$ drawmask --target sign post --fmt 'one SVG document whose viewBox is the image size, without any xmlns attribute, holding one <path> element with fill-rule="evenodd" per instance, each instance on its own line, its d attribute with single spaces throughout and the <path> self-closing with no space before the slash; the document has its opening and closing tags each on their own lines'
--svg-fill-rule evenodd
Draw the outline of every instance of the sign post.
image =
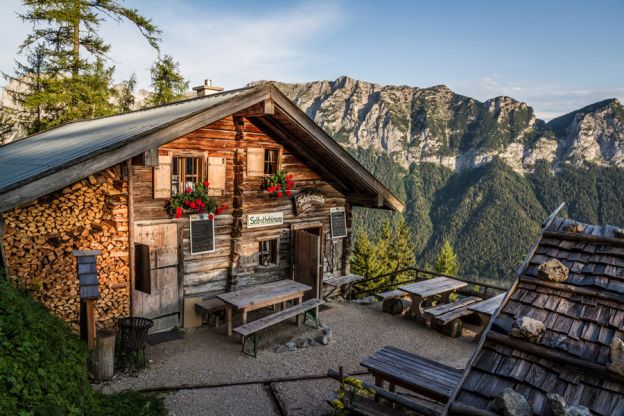
<svg viewBox="0 0 624 416">
<path fill-rule="evenodd" d="M 80 333 L 81 339 L 87 340 L 88 350 L 93 351 L 96 347 L 95 303 L 96 300 L 100 298 L 99 287 L 99 283 L 96 264 L 96 257 L 101 254 L 101 250 L 95 250 L 77 251 L 72 252 L 77 259 L 77 272 L 79 280 L 80 316 Z"/>
</svg>

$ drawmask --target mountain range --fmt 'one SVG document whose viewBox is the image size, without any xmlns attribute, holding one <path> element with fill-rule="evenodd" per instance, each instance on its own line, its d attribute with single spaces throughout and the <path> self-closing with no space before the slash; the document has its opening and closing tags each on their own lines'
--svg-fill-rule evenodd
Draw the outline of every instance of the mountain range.
<svg viewBox="0 0 624 416">
<path fill-rule="evenodd" d="M 406 217 L 414 235 L 418 265 L 424 267 L 433 264 L 443 242 L 449 240 L 459 256 L 462 274 L 506 280 L 510 280 L 539 231 L 541 222 L 561 202 L 567 202 L 566 214 L 580 221 L 624 226 L 624 106 L 616 99 L 604 100 L 546 122 L 537 118 L 530 105 L 505 96 L 497 97 L 483 102 L 455 93 L 443 85 L 426 88 L 403 86 L 383 86 L 340 76 L 337 80 L 292 84 L 274 83 L 303 110 L 407 203 Z M 366 210 L 356 210 L 355 224 L 357 229 L 376 235 L 382 222 L 392 215 Z"/>
</svg>

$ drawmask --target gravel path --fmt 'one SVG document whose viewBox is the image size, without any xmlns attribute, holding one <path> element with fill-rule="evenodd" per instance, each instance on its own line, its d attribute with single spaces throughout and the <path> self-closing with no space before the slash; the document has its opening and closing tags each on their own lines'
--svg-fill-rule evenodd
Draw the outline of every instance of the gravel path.
<svg viewBox="0 0 624 416">
<path fill-rule="evenodd" d="M 472 338 L 474 332 L 464 329 L 464 336 L 453 339 L 400 317 L 381 313 L 379 304 L 363 305 L 346 302 L 329 303 L 330 308 L 320 313 L 321 321 L 333 330 L 331 344 L 280 353 L 273 353 L 274 346 L 299 336 L 315 336 L 319 330 L 305 326 L 298 327 L 287 322 L 266 331 L 262 335 L 257 360 L 241 354 L 239 338 L 225 336 L 225 328 L 218 329 L 205 327 L 187 332 L 184 339 L 147 347 L 146 356 L 151 362 L 147 369 L 132 377 L 117 378 L 103 386 L 104 391 L 197 385 L 214 385 L 255 381 L 279 378 L 326 374 L 327 370 L 342 365 L 347 372 L 362 370 L 359 364 L 360 360 L 386 345 L 391 345 L 462 369 L 475 347 Z M 174 415 L 193 414 L 231 415 L 262 414 L 273 415 L 276 409 L 266 405 L 272 401 L 263 384 L 223 388 L 181 390 L 168 396 L 167 403 Z M 310 380 L 298 382 L 272 383 L 289 415 L 303 415 L 322 414 L 323 402 L 337 386 L 329 380 Z M 245 410 L 250 402 L 256 411 L 250 413 Z M 209 413 L 202 413 L 199 409 L 210 409 Z"/>
</svg>

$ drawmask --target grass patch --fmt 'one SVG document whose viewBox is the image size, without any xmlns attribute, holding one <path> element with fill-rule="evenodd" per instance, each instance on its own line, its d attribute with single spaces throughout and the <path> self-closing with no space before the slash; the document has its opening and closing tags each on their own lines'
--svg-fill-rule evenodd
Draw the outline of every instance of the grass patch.
<svg viewBox="0 0 624 416">
<path fill-rule="evenodd" d="M 87 376 L 87 348 L 64 322 L 55 317 L 26 294 L 14 288 L 4 277 L 0 269 L 0 415 L 97 415 L 130 415 L 135 416 L 167 414 L 163 401 L 157 396 L 128 392 L 110 395 L 105 395 L 93 389 Z"/>
</svg>

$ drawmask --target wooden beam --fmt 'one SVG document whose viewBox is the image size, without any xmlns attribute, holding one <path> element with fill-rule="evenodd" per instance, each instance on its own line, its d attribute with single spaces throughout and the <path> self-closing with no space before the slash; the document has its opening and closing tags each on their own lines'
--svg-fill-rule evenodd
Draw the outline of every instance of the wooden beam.
<svg viewBox="0 0 624 416">
<path fill-rule="evenodd" d="M 584 242 L 590 242 L 606 244 L 610 244 L 614 246 L 620 247 L 624 246 L 624 238 L 609 237 L 605 236 L 584 234 L 584 233 L 561 232 L 555 231 L 544 231 L 544 237 L 553 238 L 564 240 Z"/>
<path fill-rule="evenodd" d="M 130 158 L 126 161 L 128 173 L 128 195 L 127 199 L 128 219 L 128 262 L 129 274 L 128 278 L 129 288 L 129 310 L 131 315 L 135 314 L 133 308 L 134 307 L 135 287 L 135 259 L 134 236 L 134 208 L 133 195 L 134 185 L 132 163 L 132 159 Z"/>
<path fill-rule="evenodd" d="M 123 161 L 143 153 L 147 149 L 158 147 L 177 138 L 239 111 L 256 103 L 266 99 L 271 95 L 267 87 L 249 90 L 249 92 L 236 95 L 220 104 L 180 121 L 175 121 L 165 126 L 160 125 L 146 132 L 130 137 L 123 142 L 99 149 L 97 154 L 89 155 L 80 160 L 72 161 L 63 166 L 58 167 L 47 175 L 25 184 L 18 185 L 0 195 L 0 213 L 31 201 L 39 197 L 57 190 Z"/>
<path fill-rule="evenodd" d="M 158 167 L 159 165 L 159 158 L 158 149 L 156 146 L 155 148 L 149 149 L 143 154 L 144 165 L 147 166 Z"/>
<path fill-rule="evenodd" d="M 536 344 L 532 343 L 491 331 L 486 334 L 487 340 L 510 347 L 517 350 L 560 363 L 567 366 L 571 365 L 576 367 L 591 376 L 599 375 L 608 379 L 616 381 L 617 383 L 624 384 L 624 376 L 618 374 L 609 370 L 604 366 L 578 358 L 569 354 L 562 352 Z"/>
<path fill-rule="evenodd" d="M 4 278 L 8 280 L 9 274 L 7 259 L 5 252 L 3 240 L 3 236 L 5 227 L 3 217 L 1 213 L 0 216 L 0 267 L 4 268 Z"/>
<path fill-rule="evenodd" d="M 275 110 L 274 104 L 272 100 L 268 99 L 251 106 L 234 114 L 234 116 L 241 117 L 260 117 L 268 115 L 273 115 Z"/>
<path fill-rule="evenodd" d="M 526 275 L 522 275 L 520 279 L 523 282 L 529 283 L 541 286 L 568 292 L 592 297 L 620 303 L 620 304 L 624 304 L 624 296 L 620 295 L 616 293 L 607 291 L 603 289 L 599 290 L 591 289 L 570 284 L 560 283 L 543 280 Z"/>
<path fill-rule="evenodd" d="M 515 289 L 517 288 L 520 278 L 530 261 L 542 240 L 544 231 L 551 225 L 559 211 L 565 206 L 561 203 L 548 217 L 544 222 L 542 229 L 538 237 L 534 242 L 529 251 L 525 257 L 523 262 L 516 272 L 514 282 L 508 290 L 496 311 L 492 315 L 490 320 L 481 333 L 488 334 L 491 330 L 496 318 L 500 312 L 506 305 Z M 486 340 L 486 336 L 481 336 L 477 346 L 473 354 L 466 365 L 465 370 L 460 380 L 454 393 L 452 394 L 442 415 L 445 416 L 450 412 L 450 406 L 457 398 L 465 381 L 470 373 L 473 366 L 478 358 L 481 351 Z"/>
</svg>

